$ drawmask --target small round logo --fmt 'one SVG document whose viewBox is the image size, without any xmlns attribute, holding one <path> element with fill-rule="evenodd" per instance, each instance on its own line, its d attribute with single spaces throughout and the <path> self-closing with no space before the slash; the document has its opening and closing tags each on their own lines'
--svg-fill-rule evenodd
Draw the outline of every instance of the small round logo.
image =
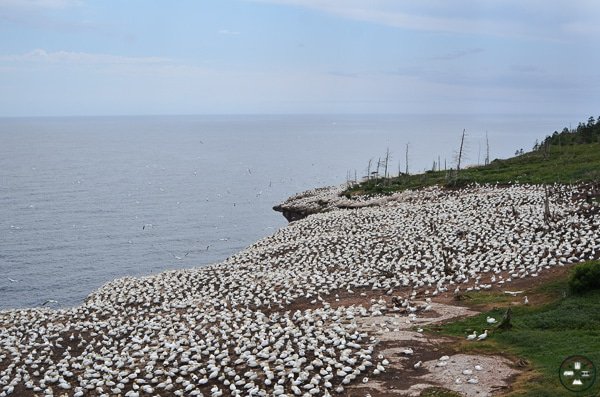
<svg viewBox="0 0 600 397">
<path fill-rule="evenodd" d="M 570 391 L 575 392 L 579 392 L 584 391 L 593 386 L 596 378 L 596 370 L 593 362 L 584 356 L 579 355 L 575 355 L 566 358 L 562 363 L 559 369 L 559 378 L 563 386 Z"/>
</svg>

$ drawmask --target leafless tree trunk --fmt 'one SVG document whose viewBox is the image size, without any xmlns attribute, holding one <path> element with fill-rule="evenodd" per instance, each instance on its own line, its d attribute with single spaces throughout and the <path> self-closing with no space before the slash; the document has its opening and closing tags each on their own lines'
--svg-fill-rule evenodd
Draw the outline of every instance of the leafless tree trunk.
<svg viewBox="0 0 600 397">
<path fill-rule="evenodd" d="M 512 328 L 511 320 L 512 316 L 512 311 L 510 307 L 509 307 L 505 313 L 502 320 L 501 321 L 496 328 L 506 330 Z"/>
<path fill-rule="evenodd" d="M 406 163 L 405 174 L 408 175 L 409 171 L 408 155 L 409 151 L 409 143 L 406 144 L 405 161 Z"/>
<path fill-rule="evenodd" d="M 544 213 L 543 218 L 544 216 L 544 222 L 548 225 L 551 220 L 551 214 L 549 204 L 549 195 L 547 186 L 544 186 L 545 191 L 544 204 Z"/>
<path fill-rule="evenodd" d="M 457 171 L 460 171 L 462 157 L 464 144 L 464 139 L 466 131 L 464 128 L 463 131 L 461 138 L 461 142 L 459 152 L 458 154 Z"/>
<path fill-rule="evenodd" d="M 384 178 L 388 178 L 388 163 L 390 155 L 389 148 L 389 146 L 386 150 L 386 154 L 384 166 Z"/>
<path fill-rule="evenodd" d="M 486 130 L 486 152 L 485 165 L 489 165 L 490 160 L 489 153 L 489 144 L 488 133 Z"/>
</svg>

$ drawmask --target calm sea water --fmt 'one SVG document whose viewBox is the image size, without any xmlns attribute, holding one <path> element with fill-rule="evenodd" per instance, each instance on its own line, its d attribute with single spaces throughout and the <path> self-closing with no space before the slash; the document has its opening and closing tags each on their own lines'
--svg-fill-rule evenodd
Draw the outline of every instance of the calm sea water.
<svg viewBox="0 0 600 397">
<path fill-rule="evenodd" d="M 369 158 L 376 161 L 389 147 L 392 154 L 390 169 L 397 173 L 398 162 L 404 171 L 405 145 L 409 142 L 409 168 L 412 173 L 429 168 L 438 157 L 450 166 L 463 128 L 467 129 L 467 157 L 470 163 L 483 162 L 485 157 L 485 130 L 489 133 L 491 158 L 511 156 L 519 148 L 529 149 L 537 138 L 585 118 L 549 116 L 209 116 L 0 119 L 0 309 L 39 306 L 48 299 L 59 300 L 59 307 L 79 304 L 93 290 L 116 277 L 146 275 L 169 269 L 199 266 L 220 261 L 285 225 L 285 219 L 270 208 L 292 194 L 315 187 L 343 183 L 348 172 L 364 175 Z"/>
</svg>

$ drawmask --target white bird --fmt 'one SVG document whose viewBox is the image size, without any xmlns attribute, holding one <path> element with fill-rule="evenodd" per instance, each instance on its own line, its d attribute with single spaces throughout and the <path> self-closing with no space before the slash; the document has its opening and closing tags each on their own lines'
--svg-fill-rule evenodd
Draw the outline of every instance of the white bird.
<svg viewBox="0 0 600 397">
<path fill-rule="evenodd" d="M 489 324 L 493 324 L 497 322 L 498 321 L 494 318 L 489 316 L 487 318 L 487 323 Z"/>
<path fill-rule="evenodd" d="M 524 292 L 525 291 L 510 291 L 506 290 L 508 291 L 504 291 L 504 293 L 512 296 L 515 296 Z"/>
<path fill-rule="evenodd" d="M 524 298 L 524 305 L 528 305 L 529 303 L 528 297 L 526 295 Z"/>
<path fill-rule="evenodd" d="M 475 331 L 473 331 L 473 333 L 467 336 L 467 340 L 475 340 L 473 339 L 477 338 L 477 332 Z"/>
<path fill-rule="evenodd" d="M 488 334 L 487 332 L 489 331 L 485 330 L 484 329 L 484 333 L 483 333 L 479 335 L 478 335 L 477 339 L 479 340 L 483 340 L 487 338 Z"/>
</svg>

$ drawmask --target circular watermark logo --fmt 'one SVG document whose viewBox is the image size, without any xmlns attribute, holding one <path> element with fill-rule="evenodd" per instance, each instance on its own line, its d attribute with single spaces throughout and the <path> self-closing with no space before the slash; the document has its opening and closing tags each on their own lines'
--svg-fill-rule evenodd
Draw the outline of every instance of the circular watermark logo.
<svg viewBox="0 0 600 397">
<path fill-rule="evenodd" d="M 570 391 L 575 392 L 579 392 L 587 390 L 593 386 L 596 378 L 596 370 L 595 366 L 591 360 L 584 356 L 579 355 L 575 355 L 566 358 L 562 363 L 559 369 L 559 378 L 563 386 Z"/>
</svg>

